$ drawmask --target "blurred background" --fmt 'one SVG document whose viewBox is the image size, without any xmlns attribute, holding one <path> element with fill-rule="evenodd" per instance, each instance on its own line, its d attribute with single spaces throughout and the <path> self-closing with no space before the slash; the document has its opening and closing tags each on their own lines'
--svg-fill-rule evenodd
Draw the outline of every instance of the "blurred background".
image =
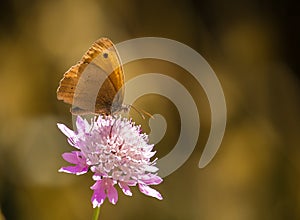
<svg viewBox="0 0 300 220">
<path fill-rule="evenodd" d="M 56 90 L 63 73 L 76 63 L 95 40 L 105 35 L 116 43 L 133 38 L 150 36 L 170 38 L 192 47 L 206 59 L 215 71 L 222 85 L 227 103 L 228 117 L 226 132 L 220 149 L 210 164 L 201 170 L 197 166 L 210 129 L 210 108 L 204 92 L 191 75 L 175 65 L 157 60 L 146 60 L 125 65 L 126 81 L 137 75 L 149 72 L 160 72 L 172 77 L 182 83 L 192 95 L 198 107 L 201 126 L 198 144 L 188 161 L 174 173 L 164 179 L 164 183 L 156 187 L 165 198 L 161 201 L 146 197 L 133 188 L 133 198 L 124 196 L 119 191 L 119 201 L 115 207 L 106 201 L 101 210 L 100 219 L 146 219 L 233 220 L 300 219 L 300 199 L 299 78 L 300 69 L 298 52 L 300 35 L 299 30 L 299 8 L 290 1 L 266 1 L 250 0 L 208 1 L 186 0 L 182 1 L 100 0 L 81 1 L 75 0 L 50 1 L 24 0 L 9 0 L 0 2 L 0 97 L 1 101 L 0 112 L 0 219 L 14 220 L 51 219 L 91 219 L 93 209 L 90 200 L 92 192 L 89 188 L 93 183 L 91 175 L 75 176 L 56 172 L 61 167 L 67 164 L 61 157 L 61 153 L 72 150 L 55 124 L 61 122 L 71 126 L 72 120 L 68 105 L 56 100 Z M 168 126 L 166 135 L 155 147 L 159 158 L 167 154 L 176 143 L 180 129 L 180 117 L 171 101 L 161 96 L 149 94 L 137 100 L 135 105 L 153 114 L 158 113 L 164 115 Z M 130 114 L 148 132 L 147 120 L 143 120 L 135 113 Z"/>
</svg>

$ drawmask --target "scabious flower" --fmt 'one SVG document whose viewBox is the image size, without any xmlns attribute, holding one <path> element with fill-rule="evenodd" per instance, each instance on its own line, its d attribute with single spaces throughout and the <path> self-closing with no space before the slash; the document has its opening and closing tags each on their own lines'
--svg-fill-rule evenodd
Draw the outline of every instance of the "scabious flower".
<svg viewBox="0 0 300 220">
<path fill-rule="evenodd" d="M 156 153 L 153 150 L 154 145 L 148 143 L 148 136 L 141 133 L 140 126 L 136 126 L 132 121 L 125 118 L 108 116 L 100 116 L 92 118 L 90 123 L 86 120 L 78 116 L 76 122 L 76 131 L 71 130 L 63 124 L 58 124 L 58 128 L 67 136 L 69 144 L 76 148 L 77 150 L 62 155 L 65 160 L 74 166 L 63 167 L 58 171 L 79 175 L 86 173 L 90 170 L 94 173 L 93 178 L 95 184 L 90 188 L 94 191 L 91 200 L 94 208 L 100 207 L 106 198 L 113 204 L 116 204 L 118 200 L 118 193 L 114 185 L 119 186 L 125 195 L 132 196 L 130 187 L 138 185 L 140 191 L 146 195 L 162 200 L 161 194 L 148 186 L 160 184 L 162 180 L 157 174 L 158 169 L 155 165 L 156 159 L 150 162 L 150 158 Z"/>
</svg>

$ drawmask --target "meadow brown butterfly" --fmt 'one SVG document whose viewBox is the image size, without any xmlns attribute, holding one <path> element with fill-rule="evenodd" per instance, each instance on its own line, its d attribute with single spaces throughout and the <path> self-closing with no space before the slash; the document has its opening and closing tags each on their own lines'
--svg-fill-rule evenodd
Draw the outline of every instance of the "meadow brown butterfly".
<svg viewBox="0 0 300 220">
<path fill-rule="evenodd" d="M 64 102 L 72 105 L 71 112 L 76 115 L 90 114 L 90 113 L 110 115 L 124 108 L 122 105 L 124 96 L 124 73 L 118 53 L 112 41 L 107 38 L 100 38 L 92 44 L 92 45 L 77 64 L 71 67 L 64 75 L 57 90 L 57 96 L 58 100 L 63 100 Z"/>
</svg>

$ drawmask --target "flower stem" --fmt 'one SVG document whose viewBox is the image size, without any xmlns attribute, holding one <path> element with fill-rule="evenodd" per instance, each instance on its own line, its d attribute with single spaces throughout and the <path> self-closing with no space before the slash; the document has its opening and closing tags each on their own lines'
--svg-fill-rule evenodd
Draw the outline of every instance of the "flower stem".
<svg viewBox="0 0 300 220">
<path fill-rule="evenodd" d="M 94 212 L 92 220 L 98 220 L 100 212 L 100 207 L 98 207 L 94 209 Z"/>
</svg>

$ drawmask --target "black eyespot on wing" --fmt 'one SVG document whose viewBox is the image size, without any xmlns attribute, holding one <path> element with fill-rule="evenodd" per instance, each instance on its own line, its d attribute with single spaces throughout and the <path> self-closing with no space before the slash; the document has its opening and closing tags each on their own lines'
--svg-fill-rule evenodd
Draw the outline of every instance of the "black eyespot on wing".
<svg viewBox="0 0 300 220">
<path fill-rule="evenodd" d="M 103 57 L 106 58 L 108 58 L 108 53 L 103 53 Z"/>
</svg>

